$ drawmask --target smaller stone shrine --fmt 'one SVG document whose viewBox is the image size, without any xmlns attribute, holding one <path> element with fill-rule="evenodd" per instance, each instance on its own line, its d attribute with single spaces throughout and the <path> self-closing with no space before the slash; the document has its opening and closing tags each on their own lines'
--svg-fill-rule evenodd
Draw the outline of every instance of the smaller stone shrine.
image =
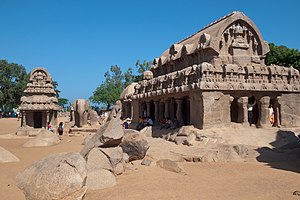
<svg viewBox="0 0 300 200">
<path fill-rule="evenodd" d="M 56 96 L 56 93 L 52 84 L 52 79 L 50 75 L 46 69 L 42 68 L 35 68 L 30 74 L 29 81 L 24 91 L 24 95 L 21 99 L 21 103 L 19 107 L 22 118 L 21 119 L 21 127 L 17 130 L 17 135 L 27 135 L 32 136 L 37 134 L 41 128 L 47 129 L 48 121 L 53 126 L 57 125 L 57 113 L 59 109 L 58 104 L 58 100 Z"/>
</svg>

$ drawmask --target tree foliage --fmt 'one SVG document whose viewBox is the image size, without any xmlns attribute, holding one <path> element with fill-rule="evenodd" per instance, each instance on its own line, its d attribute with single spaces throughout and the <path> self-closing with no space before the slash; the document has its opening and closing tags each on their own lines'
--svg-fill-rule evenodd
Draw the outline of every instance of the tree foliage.
<svg viewBox="0 0 300 200">
<path fill-rule="evenodd" d="M 145 59 L 143 62 L 139 62 L 141 61 L 139 60 L 138 59 L 135 65 L 137 69 L 138 75 L 134 76 L 134 82 L 137 82 L 142 80 L 143 72 L 147 71 L 148 69 L 149 71 L 152 65 L 152 62 L 147 61 L 149 62 L 147 62 Z"/>
<path fill-rule="evenodd" d="M 69 100 L 65 98 L 58 98 L 58 104 L 59 106 L 64 108 L 66 104 L 67 105 L 69 102 Z"/>
<path fill-rule="evenodd" d="M 52 81 L 52 84 L 56 93 L 56 97 L 59 98 L 60 90 L 58 88 L 58 82 L 56 81 Z"/>
<path fill-rule="evenodd" d="M 124 88 L 124 76 L 122 73 L 121 69 L 116 64 L 115 66 L 111 66 L 109 71 L 106 72 L 104 76 L 106 80 L 102 82 L 96 89 L 93 94 L 89 99 L 94 103 L 98 103 L 98 104 L 102 103 L 106 105 L 108 110 L 117 100 L 118 100 L 121 93 Z"/>
<path fill-rule="evenodd" d="M 3 109 L 11 109 L 17 107 L 20 103 L 20 98 L 22 97 L 23 93 L 24 90 L 28 81 L 28 77 L 29 77 L 24 66 L 13 63 L 9 63 L 5 60 L 0 60 L 0 107 Z"/>
<path fill-rule="evenodd" d="M 119 99 L 120 95 L 124 89 L 125 88 L 133 82 L 137 82 L 142 80 L 142 76 L 143 72 L 149 70 L 151 67 L 151 62 L 144 61 L 142 62 L 141 63 L 138 59 L 135 65 L 135 66 L 137 70 L 137 74 L 134 73 L 132 68 L 130 67 L 123 73 L 120 68 L 116 64 L 115 66 L 111 66 L 109 71 L 108 71 L 104 74 L 105 79 L 96 89 L 93 93 L 93 95 L 89 98 L 91 102 L 98 104 L 104 104 L 108 107 L 106 108 L 108 109 Z"/>
<path fill-rule="evenodd" d="M 288 67 L 292 66 L 297 69 L 300 70 L 300 52 L 296 49 L 290 49 L 285 46 L 277 46 L 273 43 L 269 43 L 270 51 L 266 56 L 266 58 L 265 60 L 267 65 L 275 64 L 278 65 Z"/>
</svg>

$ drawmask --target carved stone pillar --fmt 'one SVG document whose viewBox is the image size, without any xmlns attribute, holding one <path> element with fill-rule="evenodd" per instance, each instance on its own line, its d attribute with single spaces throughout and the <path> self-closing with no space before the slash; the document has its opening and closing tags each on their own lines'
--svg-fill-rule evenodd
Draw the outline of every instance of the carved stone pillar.
<svg viewBox="0 0 300 200">
<path fill-rule="evenodd" d="M 279 95 L 274 102 L 274 109 L 273 107 L 274 111 L 274 126 L 276 127 L 280 127 L 281 123 L 280 122 L 280 108 L 281 106 L 280 101 L 281 97 Z"/>
<path fill-rule="evenodd" d="M 248 97 L 240 97 L 237 102 L 238 102 L 239 111 L 238 112 L 238 122 L 242 123 L 244 125 L 249 125 L 248 118 Z"/>
<path fill-rule="evenodd" d="M 154 103 L 155 107 L 154 116 L 154 121 L 157 125 L 159 122 L 159 101 L 155 101 Z"/>
<path fill-rule="evenodd" d="M 47 126 L 48 122 L 52 123 L 50 119 L 50 112 L 48 111 L 46 111 L 46 124 L 44 124 L 44 128 L 47 129 L 48 127 Z"/>
<path fill-rule="evenodd" d="M 147 116 L 145 117 L 150 117 L 151 113 L 150 115 L 150 110 L 151 102 L 146 102 L 147 110 L 146 109 Z"/>
<path fill-rule="evenodd" d="M 264 96 L 258 101 L 259 111 L 259 115 L 258 122 L 257 126 L 263 128 L 267 127 L 271 127 L 271 125 L 269 117 L 269 113 L 270 97 L 268 96 Z"/>
<path fill-rule="evenodd" d="M 177 108 L 176 112 L 176 116 L 177 120 L 181 123 L 183 122 L 182 113 L 182 99 L 178 99 L 174 100 L 176 101 Z"/>
<path fill-rule="evenodd" d="M 46 111 L 46 123 L 50 122 L 50 115 L 49 111 Z"/>
<path fill-rule="evenodd" d="M 130 102 L 126 101 L 125 106 L 125 110 L 124 117 L 127 118 L 129 117 L 130 113 L 129 114 L 130 108 L 129 107 L 129 103 Z"/>
<path fill-rule="evenodd" d="M 134 123 L 138 123 L 139 121 L 139 116 L 141 116 L 140 113 L 140 104 L 138 100 L 137 99 L 133 99 L 131 103 L 132 109 L 132 117 L 131 115 L 132 119 L 133 124 Z"/>
<path fill-rule="evenodd" d="M 159 103 L 159 120 L 162 120 L 164 117 L 164 104 L 161 100 Z"/>
<path fill-rule="evenodd" d="M 169 109 L 170 113 L 169 111 L 170 115 L 171 116 L 169 116 L 171 120 L 173 120 L 175 116 L 175 112 L 174 114 L 175 110 L 175 106 L 174 108 L 175 104 L 175 103 L 174 99 L 171 99 L 170 102 L 170 109 L 169 107 L 170 111 Z"/>
<path fill-rule="evenodd" d="M 165 106 L 164 115 L 167 119 L 168 118 L 170 117 L 169 112 L 169 110 L 170 100 L 166 100 L 165 102 Z"/>
</svg>

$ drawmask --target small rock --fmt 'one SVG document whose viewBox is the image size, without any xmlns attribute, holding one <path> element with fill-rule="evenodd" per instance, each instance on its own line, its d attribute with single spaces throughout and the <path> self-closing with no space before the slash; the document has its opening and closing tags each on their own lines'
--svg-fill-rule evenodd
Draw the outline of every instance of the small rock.
<svg viewBox="0 0 300 200">
<path fill-rule="evenodd" d="M 177 173 L 184 175 L 186 175 L 186 173 L 183 169 L 179 167 L 177 163 L 171 160 L 167 159 L 161 159 L 156 162 L 157 166 L 158 166 L 168 171 L 174 172 Z"/>
<path fill-rule="evenodd" d="M 141 161 L 141 165 L 150 166 L 156 166 L 156 162 L 152 159 L 148 158 L 144 158 L 142 162 Z"/>
</svg>

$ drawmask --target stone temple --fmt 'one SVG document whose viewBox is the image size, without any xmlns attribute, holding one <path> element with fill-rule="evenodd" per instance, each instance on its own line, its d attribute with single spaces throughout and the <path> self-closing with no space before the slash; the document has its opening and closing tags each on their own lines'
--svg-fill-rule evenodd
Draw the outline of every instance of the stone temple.
<svg viewBox="0 0 300 200">
<path fill-rule="evenodd" d="M 157 124 L 164 116 L 171 119 L 175 117 L 185 125 L 191 124 L 200 129 L 225 126 L 233 122 L 241 124 L 246 127 L 250 124 L 260 127 L 267 127 L 271 126 L 269 118 L 270 107 L 274 113 L 274 126 L 291 127 L 300 126 L 300 80 L 299 71 L 291 67 L 275 66 L 277 65 L 266 66 L 264 60 L 266 55 L 269 51 L 268 43 L 264 41 L 258 29 L 252 21 L 241 12 L 233 12 L 206 26 L 194 34 L 174 44 L 159 57 L 154 59 L 152 69 L 144 73 L 143 80 L 134 86 L 134 91 L 130 93 L 121 95 L 121 99 L 124 105 L 123 116 L 132 117 L 132 122 L 137 123 L 140 116 L 150 116 Z"/>
<path fill-rule="evenodd" d="M 30 74 L 29 81 L 24 91 L 24 95 L 21 99 L 21 104 L 19 107 L 22 118 L 21 119 L 21 126 L 16 134 L 21 135 L 33 135 L 38 132 L 39 128 L 47 128 L 47 123 L 50 122 L 53 126 L 57 124 L 57 113 L 59 109 L 58 104 L 58 100 L 56 97 L 56 93 L 52 84 L 52 79 L 50 75 L 46 69 L 42 68 L 35 68 Z"/>
</svg>

